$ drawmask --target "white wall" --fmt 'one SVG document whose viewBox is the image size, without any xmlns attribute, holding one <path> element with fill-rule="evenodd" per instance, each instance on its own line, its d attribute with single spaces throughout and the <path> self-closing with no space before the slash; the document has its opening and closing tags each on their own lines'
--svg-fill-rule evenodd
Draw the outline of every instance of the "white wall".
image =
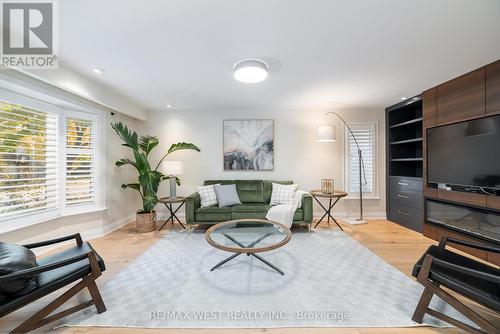
<svg viewBox="0 0 500 334">
<path fill-rule="evenodd" d="M 319 143 L 315 141 L 316 129 L 319 124 L 323 123 L 325 110 L 316 110 L 228 111 L 198 110 L 196 111 L 150 111 L 147 127 L 149 135 L 157 135 L 160 139 L 160 149 L 155 152 L 155 157 L 159 158 L 159 153 L 167 150 L 171 143 L 182 141 L 192 142 L 200 147 L 201 153 L 188 151 L 175 153 L 168 159 L 184 161 L 184 174 L 181 178 L 182 184 L 178 191 L 179 195 L 187 195 L 195 191 L 195 186 L 201 184 L 206 179 L 259 179 L 294 180 L 303 190 L 319 189 L 321 178 L 333 178 L 336 182 L 336 188 L 344 189 L 343 168 L 343 146 L 342 125 L 338 119 L 328 118 L 337 126 L 337 141 L 333 143 Z M 274 119 L 275 135 L 275 167 L 273 171 L 248 172 L 223 171 L 223 119 L 253 119 Z M 372 199 L 364 201 L 366 218 L 385 218 L 385 126 L 383 109 L 369 110 L 337 110 L 346 120 L 353 123 L 378 122 L 378 186 L 380 199 Z M 357 199 L 346 199 L 335 209 L 337 217 L 347 216 L 357 217 L 359 208 Z M 168 185 L 165 181 L 160 188 L 160 196 L 168 196 Z M 315 205 L 315 213 L 319 214 L 320 210 L 319 206 Z"/>
<path fill-rule="evenodd" d="M 115 168 L 114 162 L 123 157 L 130 156 L 130 150 L 125 147 L 121 146 L 121 141 L 110 127 L 110 122 L 123 121 L 130 127 L 139 131 L 143 131 L 144 123 L 122 114 L 111 115 L 107 112 L 105 128 L 105 145 L 103 146 L 105 159 L 103 169 L 105 184 L 105 203 L 106 209 L 98 212 L 62 217 L 3 234 L 0 235 L 0 241 L 24 243 L 49 239 L 79 232 L 86 238 L 97 236 L 112 230 L 133 220 L 136 210 L 141 207 L 140 199 L 135 192 L 121 189 L 120 185 L 134 180 L 138 177 L 131 168 Z"/>
</svg>

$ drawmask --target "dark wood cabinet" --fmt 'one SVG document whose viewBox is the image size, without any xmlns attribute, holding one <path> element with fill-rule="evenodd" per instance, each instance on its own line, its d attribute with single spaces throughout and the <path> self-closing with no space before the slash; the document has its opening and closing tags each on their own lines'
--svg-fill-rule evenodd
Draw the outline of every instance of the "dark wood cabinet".
<svg viewBox="0 0 500 334">
<path fill-rule="evenodd" d="M 389 220 L 416 231 L 422 232 L 423 220 L 422 172 L 423 154 L 422 146 L 424 133 L 423 132 L 422 98 L 418 96 L 399 103 L 386 109 L 387 139 L 387 185 L 386 189 L 387 207 L 387 216 Z"/>
<path fill-rule="evenodd" d="M 500 114 L 500 60 L 486 66 L 485 71 L 485 83 L 486 95 L 485 99 L 486 107 L 486 115 L 491 115 Z"/>
<path fill-rule="evenodd" d="M 476 238 L 468 235 L 451 230 L 447 228 L 430 223 L 426 222 L 423 227 L 423 235 L 439 242 L 442 237 L 449 237 L 457 239 L 485 245 L 490 245 L 497 246 L 492 244 L 481 239 Z M 458 249 L 472 255 L 476 257 L 487 261 L 496 265 L 500 265 L 500 255 L 492 252 L 484 251 L 464 246 L 456 245 L 450 243 L 451 247 Z"/>
<path fill-rule="evenodd" d="M 437 125 L 443 125 L 481 117 L 485 115 L 485 66 L 443 84 L 437 87 Z"/>
<path fill-rule="evenodd" d="M 423 93 L 423 125 L 424 129 L 438 125 L 437 124 L 437 110 L 436 101 L 437 95 L 436 88 L 433 88 L 424 92 Z"/>
</svg>

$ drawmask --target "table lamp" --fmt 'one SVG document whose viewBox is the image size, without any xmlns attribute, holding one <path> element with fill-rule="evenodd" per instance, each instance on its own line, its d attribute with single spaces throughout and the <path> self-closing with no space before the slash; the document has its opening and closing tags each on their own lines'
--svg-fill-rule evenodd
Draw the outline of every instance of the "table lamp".
<svg viewBox="0 0 500 334">
<path fill-rule="evenodd" d="M 175 199 L 176 195 L 176 177 L 182 175 L 183 171 L 183 162 L 181 161 L 164 161 L 162 164 L 162 170 L 164 175 L 170 176 L 170 197 Z"/>
</svg>

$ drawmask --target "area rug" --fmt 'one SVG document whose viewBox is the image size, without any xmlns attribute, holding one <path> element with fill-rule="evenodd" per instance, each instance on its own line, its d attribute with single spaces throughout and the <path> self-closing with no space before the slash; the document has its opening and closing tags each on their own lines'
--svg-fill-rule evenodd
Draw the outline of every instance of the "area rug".
<svg viewBox="0 0 500 334">
<path fill-rule="evenodd" d="M 282 276 L 253 257 L 242 255 L 212 272 L 210 268 L 230 254 L 212 247 L 206 242 L 203 233 L 182 233 L 166 235 L 100 289 L 108 312 L 98 315 L 92 307 L 63 320 L 61 326 L 101 326 L 157 328 L 263 328 L 286 327 L 406 327 L 419 325 L 410 319 L 423 289 L 419 284 L 396 269 L 341 231 L 319 231 L 311 233 L 294 233 L 290 242 L 284 247 L 261 255 L 286 272 Z M 433 308 L 463 320 L 455 311 L 435 296 L 432 303 Z M 446 324 L 430 317 L 425 317 L 425 325 L 442 326 Z"/>
</svg>

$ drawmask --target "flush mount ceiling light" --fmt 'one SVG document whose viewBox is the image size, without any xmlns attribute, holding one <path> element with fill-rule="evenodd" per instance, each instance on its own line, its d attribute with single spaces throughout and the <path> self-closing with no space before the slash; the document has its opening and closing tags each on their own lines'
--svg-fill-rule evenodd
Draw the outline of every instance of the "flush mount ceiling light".
<svg viewBox="0 0 500 334">
<path fill-rule="evenodd" d="M 257 83 L 262 81 L 266 79 L 268 75 L 268 66 L 264 61 L 256 59 L 244 59 L 237 62 L 233 67 L 235 79 L 241 82 L 246 83 Z"/>
<path fill-rule="evenodd" d="M 93 72 L 99 74 L 103 74 L 105 71 L 103 69 L 97 68 L 92 69 Z"/>
</svg>

